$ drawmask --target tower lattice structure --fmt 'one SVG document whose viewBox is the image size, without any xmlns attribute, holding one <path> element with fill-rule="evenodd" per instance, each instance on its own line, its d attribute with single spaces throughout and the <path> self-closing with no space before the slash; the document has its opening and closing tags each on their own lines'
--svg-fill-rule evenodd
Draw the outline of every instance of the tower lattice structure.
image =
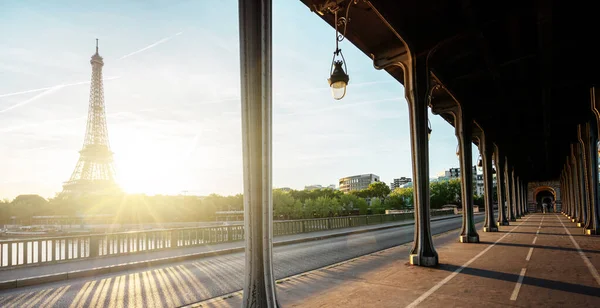
<svg viewBox="0 0 600 308">
<path fill-rule="evenodd" d="M 115 178 L 115 170 L 113 162 L 113 153 L 110 149 L 105 112 L 104 93 L 103 87 L 102 68 L 104 64 L 103 59 L 98 52 L 98 40 L 96 40 L 96 52 L 91 58 L 92 74 L 91 79 L 88 114 L 86 132 L 82 149 L 79 151 L 80 156 L 75 168 L 69 180 L 64 183 L 61 195 L 64 197 L 87 195 L 104 195 L 117 193 L 121 191 L 116 183 Z"/>
</svg>

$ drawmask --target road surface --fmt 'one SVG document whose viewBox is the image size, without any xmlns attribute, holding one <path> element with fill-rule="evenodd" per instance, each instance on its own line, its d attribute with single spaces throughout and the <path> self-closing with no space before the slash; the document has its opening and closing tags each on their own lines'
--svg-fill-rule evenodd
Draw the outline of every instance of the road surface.
<svg viewBox="0 0 600 308">
<path fill-rule="evenodd" d="M 159 267 L 115 273 L 91 278 L 86 278 L 0 291 L 0 307 L 166 307 L 175 307 L 223 295 L 240 290 L 243 286 L 243 275 L 244 257 L 243 253 L 232 254 L 175 263 Z M 329 265 L 391 247 L 412 242 L 414 226 L 407 226 L 296 244 L 276 247 L 274 251 L 274 262 L 275 277 L 279 279 Z M 433 234 L 444 233 L 461 227 L 461 217 L 431 222 Z M 482 222 L 485 215 L 475 215 L 476 222 Z"/>
</svg>

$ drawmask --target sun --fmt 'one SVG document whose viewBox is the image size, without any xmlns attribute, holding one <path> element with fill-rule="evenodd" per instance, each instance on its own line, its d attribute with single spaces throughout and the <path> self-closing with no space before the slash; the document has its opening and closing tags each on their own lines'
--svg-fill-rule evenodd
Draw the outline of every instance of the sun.
<svg viewBox="0 0 600 308">
<path fill-rule="evenodd" d="M 151 142 L 140 136 L 128 136 L 124 134 L 116 138 L 113 146 L 117 183 L 126 193 L 137 194 L 155 195 L 159 194 L 168 195 L 179 194 L 186 189 L 185 185 L 187 177 L 186 171 L 182 167 L 181 158 L 177 150 L 172 148 L 169 144 L 163 144 L 156 142 Z"/>
</svg>

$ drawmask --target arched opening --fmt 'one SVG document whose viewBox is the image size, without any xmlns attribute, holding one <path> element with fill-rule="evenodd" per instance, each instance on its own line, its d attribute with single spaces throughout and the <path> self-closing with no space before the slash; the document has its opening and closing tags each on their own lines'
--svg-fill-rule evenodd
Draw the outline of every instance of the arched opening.
<svg viewBox="0 0 600 308">
<path fill-rule="evenodd" d="M 549 190 L 542 190 L 536 194 L 536 211 L 539 212 L 543 212 L 544 205 L 546 205 L 546 212 L 555 212 L 555 198 L 553 193 Z"/>
</svg>

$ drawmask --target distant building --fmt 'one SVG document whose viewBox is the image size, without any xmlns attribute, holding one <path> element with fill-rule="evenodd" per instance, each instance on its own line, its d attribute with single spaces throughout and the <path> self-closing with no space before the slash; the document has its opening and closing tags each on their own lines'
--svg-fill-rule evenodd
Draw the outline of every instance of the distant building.
<svg viewBox="0 0 600 308">
<path fill-rule="evenodd" d="M 321 185 L 316 184 L 314 185 L 308 185 L 303 188 L 306 190 L 314 190 L 321 189 L 324 187 Z"/>
<path fill-rule="evenodd" d="M 331 189 L 336 190 L 337 188 L 335 184 L 331 184 L 327 186 L 324 186 L 317 184 L 313 185 L 309 185 L 305 186 L 304 190 L 309 190 L 326 189 Z"/>
<path fill-rule="evenodd" d="M 484 195 L 485 190 L 484 187 L 484 181 L 483 174 L 476 174 L 475 177 L 475 184 L 476 182 L 475 191 L 475 195 L 480 196 Z"/>
<path fill-rule="evenodd" d="M 473 192 L 475 195 L 480 196 L 484 195 L 485 190 L 484 185 L 484 181 L 483 174 L 478 173 L 477 167 L 473 165 L 473 172 L 472 170 L 473 177 L 473 181 L 474 185 Z M 438 177 L 437 181 L 445 181 L 455 179 L 460 179 L 461 175 L 461 171 L 460 168 L 450 168 L 449 170 L 445 171 Z M 493 179 L 493 186 L 496 182 L 495 176 Z"/>
<path fill-rule="evenodd" d="M 366 189 L 371 183 L 380 182 L 379 176 L 372 174 L 364 174 L 362 175 L 358 175 L 341 178 L 339 180 L 339 190 L 345 193 L 352 191 Z"/>
<path fill-rule="evenodd" d="M 282 191 L 285 192 L 290 192 L 292 189 L 288 187 L 280 187 L 282 188 L 277 188 L 277 189 Z"/>
<path fill-rule="evenodd" d="M 397 178 L 393 180 L 394 181 L 390 183 L 390 189 L 393 190 L 396 188 L 399 188 L 406 184 L 413 181 L 412 180 L 411 178 L 404 177 L 400 177 L 402 178 Z"/>
</svg>

